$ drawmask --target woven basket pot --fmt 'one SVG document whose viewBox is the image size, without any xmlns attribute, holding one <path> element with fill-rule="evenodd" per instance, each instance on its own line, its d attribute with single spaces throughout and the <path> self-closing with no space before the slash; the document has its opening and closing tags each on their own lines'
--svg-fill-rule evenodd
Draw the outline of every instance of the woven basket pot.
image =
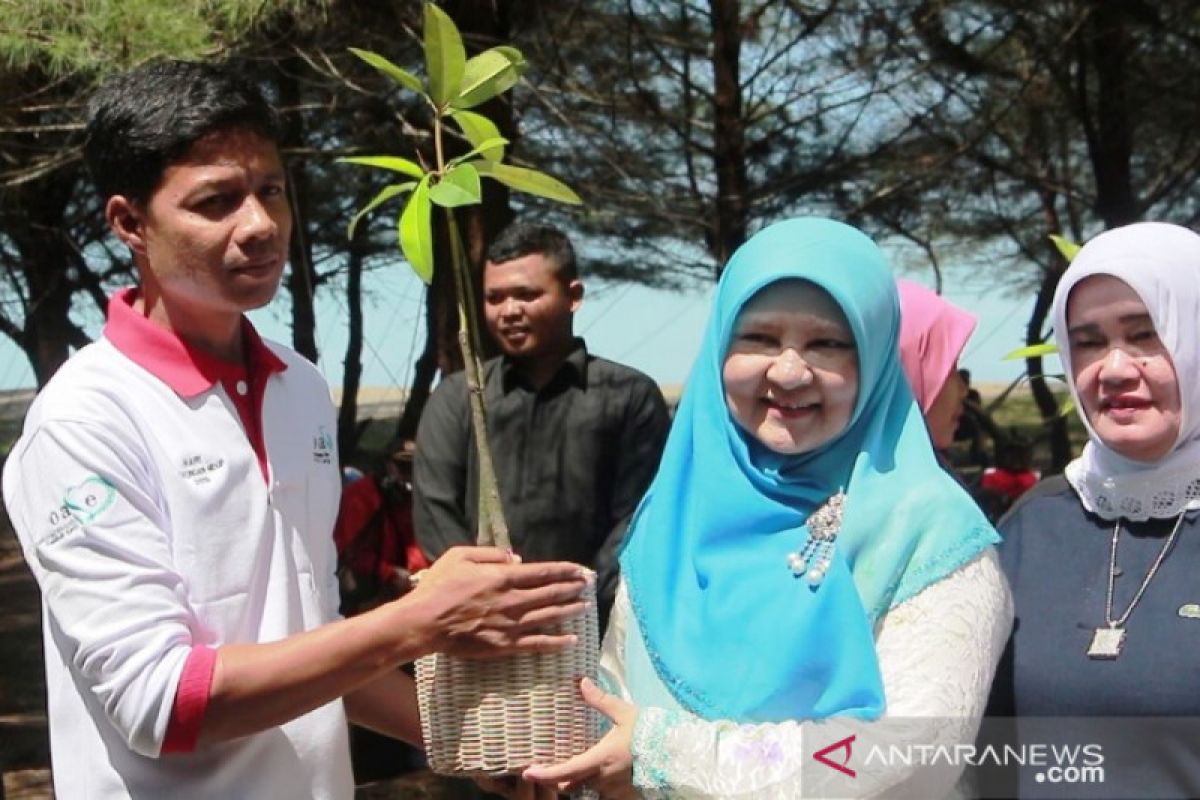
<svg viewBox="0 0 1200 800">
<path fill-rule="evenodd" d="M 555 653 L 517 655 L 506 659 L 479 661 L 436 653 L 416 660 L 416 682 L 423 735 L 430 768 L 438 774 L 462 776 L 514 774 L 531 765 L 557 763 L 587 750 L 600 738 L 600 715 L 582 701 L 578 687 L 579 677 L 596 677 L 599 643 L 594 583 L 586 588 L 587 613 L 562 625 L 564 632 L 576 634 L 577 644 Z"/>
</svg>

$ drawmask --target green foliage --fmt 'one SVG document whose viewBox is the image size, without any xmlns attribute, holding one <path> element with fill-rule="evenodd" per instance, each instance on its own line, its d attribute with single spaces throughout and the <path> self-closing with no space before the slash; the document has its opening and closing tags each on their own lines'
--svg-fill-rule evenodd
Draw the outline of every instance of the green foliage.
<svg viewBox="0 0 1200 800">
<path fill-rule="evenodd" d="M 375 52 L 351 47 L 352 53 L 400 86 L 418 92 L 433 110 L 433 130 L 436 148 L 436 164 L 429 169 L 409 159 L 392 155 L 342 157 L 341 162 L 398 172 L 419 181 L 387 186 L 353 217 L 349 227 L 350 236 L 364 216 L 390 200 L 412 191 L 398 223 L 401 250 L 417 274 L 427 283 L 432 279 L 434 265 L 432 241 L 432 206 L 450 209 L 482 202 L 481 177 L 491 178 L 513 189 L 569 204 L 582 204 L 579 195 L 566 184 L 537 170 L 502 163 L 508 140 L 501 136 L 497 125 L 480 113 L 466 110 L 511 89 L 528 65 L 519 50 L 508 46 L 492 47 L 467 61 L 460 33 L 451 19 L 432 3 L 425 5 L 424 51 L 428 77 L 428 95 L 419 79 Z M 448 161 L 443 154 L 442 140 L 446 120 L 453 120 L 473 149 Z"/>
<path fill-rule="evenodd" d="M 480 161 L 475 164 L 481 175 L 492 178 L 514 189 L 569 204 L 581 204 L 582 200 L 570 187 L 554 178 L 538 171 L 490 161 Z"/>
<path fill-rule="evenodd" d="M 418 93 L 423 92 L 423 86 L 420 80 L 410 72 L 399 67 L 386 58 L 371 51 L 350 47 L 349 51 L 402 87 Z"/>
<path fill-rule="evenodd" d="M 375 167 L 398 172 L 419 179 L 424 178 L 425 172 L 418 164 L 410 160 L 395 156 L 355 156 L 338 159 L 342 162 Z"/>
<path fill-rule="evenodd" d="M 1003 358 L 1003 360 L 1019 360 L 1029 358 L 1033 358 L 1053 354 L 1058 352 L 1056 345 L 1054 343 L 1046 342 L 1019 348 L 1008 353 Z"/>
<path fill-rule="evenodd" d="M 450 160 L 447 164 L 451 167 L 466 161 L 477 155 L 483 156 L 486 153 L 494 153 L 498 151 L 502 152 L 505 145 L 508 145 L 508 140 L 502 137 L 497 137 L 481 142 L 469 152 L 463 155 Z M 487 159 L 488 161 L 493 162 L 500 160 L 498 159 Z"/>
<path fill-rule="evenodd" d="M 403 211 L 399 220 L 399 237 L 401 250 L 417 275 L 428 285 L 432 280 L 433 270 L 433 239 L 431 219 L 432 207 L 429 196 L 430 176 L 426 175 L 417 185 Z"/>
<path fill-rule="evenodd" d="M 1081 245 L 1071 241 L 1059 235 L 1051 234 L 1049 237 L 1059 252 L 1068 263 L 1072 261 L 1076 255 L 1081 249 Z"/>
<path fill-rule="evenodd" d="M 493 122 L 483 115 L 465 110 L 455 110 L 448 115 L 458 126 L 460 130 L 468 141 L 482 157 L 490 161 L 499 161 L 503 159 L 505 150 L 503 144 L 496 146 L 480 147 L 486 143 L 498 140 L 503 141 L 498 128 Z"/>
<path fill-rule="evenodd" d="M 412 190 L 418 186 L 417 180 L 400 184 L 390 185 L 381 190 L 370 202 L 355 214 L 348 227 L 347 234 L 348 239 L 354 238 L 356 228 L 361 219 L 376 208 L 390 200 Z"/>
<path fill-rule="evenodd" d="M 458 95 L 451 103 L 455 108 L 466 109 L 478 105 L 512 88 L 518 81 L 526 65 L 519 52 L 510 47 L 497 47 L 484 52 L 470 59 L 465 65 Z M 516 53 L 518 60 L 513 60 L 512 53 Z"/>
<path fill-rule="evenodd" d="M 466 59 L 462 40 L 454 21 L 433 3 L 427 3 L 424 8 L 424 46 L 431 98 L 436 107 L 443 107 L 457 94 L 462 80 Z"/>
<path fill-rule="evenodd" d="M 160 0 L 123 0 L 119 2 L 87 0 L 4 0 L 0 5 L 0 62 L 10 68 L 19 69 L 37 65 L 53 76 L 73 74 L 102 74 L 126 68 L 156 56 L 183 58 L 204 58 L 219 55 L 252 29 L 281 14 L 311 13 L 322 17 L 332 0 L 212 0 L 208 2 L 173 3 Z"/>
<path fill-rule="evenodd" d="M 482 195 L 479 174 L 471 164 L 467 163 L 450 168 L 441 180 L 430 188 L 430 200 L 441 207 L 448 208 L 481 203 Z"/>
</svg>

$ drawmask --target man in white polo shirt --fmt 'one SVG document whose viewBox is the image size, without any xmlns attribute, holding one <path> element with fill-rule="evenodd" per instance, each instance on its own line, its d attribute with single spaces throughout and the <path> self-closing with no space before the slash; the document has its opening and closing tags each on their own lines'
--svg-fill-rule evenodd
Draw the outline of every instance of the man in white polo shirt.
<svg viewBox="0 0 1200 800">
<path fill-rule="evenodd" d="M 583 573 L 572 564 L 523 564 L 492 548 L 461 548 L 429 570 L 415 592 L 355 618 L 339 621 L 332 530 L 340 492 L 333 411 L 327 387 L 317 369 L 289 349 L 261 340 L 243 314 L 272 300 L 284 266 L 292 223 L 272 110 L 257 90 L 225 67 L 162 60 L 117 77 L 99 89 L 90 107 L 84 154 L 106 201 L 106 218 L 137 264 L 140 286 L 113 295 L 103 337 L 74 356 L 38 396 L 3 471 L 4 499 L 43 597 L 49 711 L 56 794 L 61 798 L 348 798 L 353 794 L 345 718 L 419 745 L 420 733 L 411 681 L 396 666 L 427 652 L 448 651 L 484 657 L 567 645 L 570 638 L 543 633 L 547 627 L 582 611 Z"/>
</svg>

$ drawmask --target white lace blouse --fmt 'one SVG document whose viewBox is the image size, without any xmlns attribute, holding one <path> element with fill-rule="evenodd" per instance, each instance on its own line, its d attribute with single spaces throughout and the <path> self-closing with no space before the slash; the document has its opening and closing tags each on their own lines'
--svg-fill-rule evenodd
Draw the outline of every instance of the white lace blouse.
<svg viewBox="0 0 1200 800">
<path fill-rule="evenodd" d="M 886 700 L 886 715 L 873 722 L 845 719 L 756 724 L 704 720 L 679 710 L 640 708 L 633 742 L 634 784 L 644 796 L 695 799 L 719 798 L 882 797 L 939 798 L 950 794 L 964 766 L 964 749 L 952 755 L 955 746 L 972 744 L 982 716 L 992 677 L 1012 625 L 1012 600 L 993 548 L 989 548 L 976 559 L 890 611 L 880 625 L 876 641 Z M 621 582 L 601 654 L 600 679 L 612 691 L 632 703 L 624 677 L 626 637 L 640 635 L 625 585 Z M 825 759 L 849 766 L 855 777 L 814 760 L 813 753 L 854 735 L 852 757 L 841 749 L 829 752 Z M 720 653 L 713 653 L 713 669 L 720 669 Z"/>
</svg>

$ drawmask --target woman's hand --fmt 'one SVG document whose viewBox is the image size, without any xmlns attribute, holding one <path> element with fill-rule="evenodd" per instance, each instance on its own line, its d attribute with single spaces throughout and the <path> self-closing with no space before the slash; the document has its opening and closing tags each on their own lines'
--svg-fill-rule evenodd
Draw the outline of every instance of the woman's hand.
<svg viewBox="0 0 1200 800">
<path fill-rule="evenodd" d="M 598 793 L 603 798 L 618 800 L 639 797 L 632 784 L 632 754 L 631 747 L 638 710 L 637 707 L 603 691 L 586 677 L 580 681 L 581 695 L 585 701 L 612 721 L 613 727 L 599 742 L 587 751 L 557 765 L 529 767 L 522 775 L 525 780 L 552 787 L 561 792 L 569 792 L 585 786 Z"/>
</svg>

